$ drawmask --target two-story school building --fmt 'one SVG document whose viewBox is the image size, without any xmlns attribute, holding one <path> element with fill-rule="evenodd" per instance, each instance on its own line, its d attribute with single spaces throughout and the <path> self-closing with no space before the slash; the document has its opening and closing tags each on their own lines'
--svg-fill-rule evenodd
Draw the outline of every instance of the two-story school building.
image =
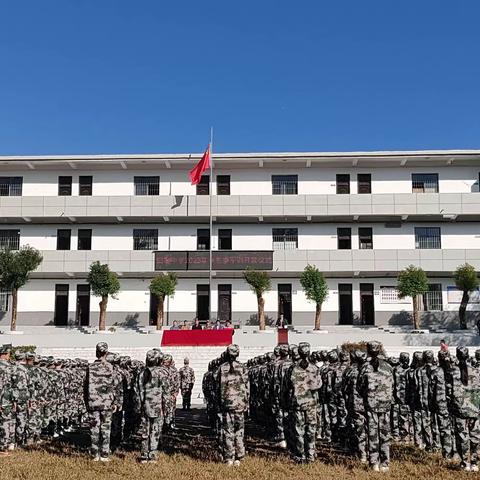
<svg viewBox="0 0 480 480">
<path fill-rule="evenodd" d="M 188 174 L 200 155 L 113 155 L 0 157 L 0 247 L 17 248 L 28 244 L 40 250 L 45 260 L 19 294 L 19 325 L 97 325 L 99 299 L 92 296 L 86 278 L 90 263 L 98 259 L 120 275 L 121 293 L 108 303 L 107 324 L 148 325 L 155 317 L 156 299 L 149 294 L 149 282 L 158 271 L 177 271 L 179 280 L 176 294 L 166 302 L 167 321 L 217 318 L 243 324 L 256 323 L 257 300 L 241 276 L 246 265 L 271 272 L 272 288 L 265 296 L 266 316 L 274 322 L 280 315 L 295 325 L 312 325 L 315 306 L 305 298 L 299 279 L 306 264 L 316 265 L 327 278 L 330 292 L 322 313 L 322 325 L 376 325 L 409 323 L 412 306 L 410 299 L 399 299 L 395 286 L 397 273 L 410 264 L 420 266 L 427 272 L 431 286 L 423 298 L 424 324 L 455 322 L 461 294 L 455 289 L 452 274 L 458 265 L 468 262 L 480 270 L 480 151 L 413 151 L 405 152 L 315 153 L 258 153 L 214 154 L 212 181 L 206 173 L 198 186 L 191 186 Z M 8 324 L 11 304 L 8 292 L 0 292 L 0 324 Z M 474 293 L 468 310 L 472 321 L 480 310 L 480 295 Z M 209 286 L 209 251 L 212 247 L 212 282 Z M 210 211 L 214 220 L 211 233 L 209 227 Z"/>
</svg>

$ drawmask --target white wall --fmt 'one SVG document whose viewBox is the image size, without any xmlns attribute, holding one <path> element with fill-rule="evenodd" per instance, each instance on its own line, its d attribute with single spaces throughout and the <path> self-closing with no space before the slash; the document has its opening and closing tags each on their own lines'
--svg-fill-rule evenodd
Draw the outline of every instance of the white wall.
<svg viewBox="0 0 480 480">
<path fill-rule="evenodd" d="M 416 226 L 439 226 L 441 230 L 441 243 L 443 249 L 480 249 L 480 231 L 476 222 L 465 222 L 463 223 L 407 223 L 398 228 L 387 228 L 384 223 L 339 224 L 335 223 L 303 224 L 228 224 L 214 225 L 213 248 L 218 249 L 218 229 L 232 229 L 232 250 L 272 250 L 272 228 L 298 228 L 298 249 L 322 250 L 326 249 L 337 250 L 337 227 L 350 227 L 352 232 L 352 249 L 359 249 L 358 229 L 364 227 L 373 227 L 373 249 L 415 249 L 414 230 Z M 95 224 L 48 225 L 29 224 L 25 225 L 1 225 L 0 229 L 20 229 L 20 245 L 30 245 L 41 250 L 56 250 L 57 229 L 68 228 L 72 229 L 71 250 L 77 249 L 77 229 L 92 229 L 92 250 L 133 250 L 133 230 L 137 228 L 142 229 L 157 228 L 159 233 L 158 242 L 158 250 L 197 250 L 197 228 L 209 228 L 204 224 L 129 224 L 107 225 Z"/>
<path fill-rule="evenodd" d="M 478 190 L 478 168 L 449 166 L 421 168 L 398 167 L 356 168 L 334 168 L 330 167 L 320 168 L 279 168 L 217 169 L 213 176 L 227 174 L 231 176 L 231 195 L 268 195 L 272 194 L 271 176 L 275 174 L 298 174 L 298 194 L 336 194 L 336 174 L 350 174 L 351 186 L 351 193 L 357 193 L 357 173 L 368 173 L 372 174 L 372 193 L 412 193 L 411 173 L 439 173 L 439 192 L 444 193 L 467 193 Z M 78 176 L 83 175 L 93 175 L 93 195 L 134 195 L 134 176 L 160 176 L 160 195 L 195 195 L 196 188 L 190 184 L 187 170 L 122 170 L 119 164 L 119 169 L 111 171 L 90 170 L 10 171 L 4 173 L 9 176 L 23 176 L 23 196 L 56 196 L 58 192 L 58 176 L 63 175 L 72 176 L 72 195 L 78 195 Z M 213 192 L 216 192 L 216 182 L 214 181 Z"/>
</svg>

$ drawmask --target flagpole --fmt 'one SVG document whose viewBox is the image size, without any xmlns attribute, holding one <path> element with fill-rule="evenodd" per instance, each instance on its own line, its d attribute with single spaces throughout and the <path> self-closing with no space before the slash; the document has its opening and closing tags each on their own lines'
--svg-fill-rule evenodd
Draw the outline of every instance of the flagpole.
<svg viewBox="0 0 480 480">
<path fill-rule="evenodd" d="M 209 230 L 210 234 L 209 251 L 209 317 L 212 321 L 212 314 L 211 316 L 212 309 L 211 304 L 212 306 L 212 257 L 213 235 L 213 221 L 212 214 L 213 174 L 213 125 L 210 131 L 210 170 L 209 193 Z"/>
</svg>

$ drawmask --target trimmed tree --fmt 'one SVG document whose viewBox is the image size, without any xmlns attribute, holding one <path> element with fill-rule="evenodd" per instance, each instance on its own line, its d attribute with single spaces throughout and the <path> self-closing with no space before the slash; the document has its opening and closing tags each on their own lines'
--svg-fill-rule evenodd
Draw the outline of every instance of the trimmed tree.
<svg viewBox="0 0 480 480">
<path fill-rule="evenodd" d="M 459 310 L 460 327 L 463 329 L 467 329 L 466 316 L 466 310 L 470 297 L 470 293 L 478 288 L 480 283 L 475 268 L 467 262 L 466 264 L 458 266 L 454 274 L 454 278 L 456 287 L 463 292 Z"/>
<path fill-rule="evenodd" d="M 36 249 L 28 245 L 16 250 L 0 250 L 0 286 L 11 293 L 12 303 L 11 320 L 10 329 L 15 332 L 17 320 L 18 290 L 25 285 L 28 281 L 31 273 L 38 268 L 43 259 L 41 253 Z"/>
<path fill-rule="evenodd" d="M 428 279 L 426 274 L 423 269 L 420 268 L 413 265 L 412 264 L 399 273 L 397 280 L 397 287 L 400 298 L 411 297 L 413 304 L 413 323 L 414 329 L 419 329 L 420 325 L 420 318 L 419 313 L 420 299 L 419 297 L 428 291 Z"/>
<path fill-rule="evenodd" d="M 164 305 L 165 297 L 174 295 L 177 284 L 177 275 L 172 272 L 166 273 L 168 274 L 161 273 L 152 279 L 149 287 L 151 294 L 156 295 L 158 299 L 158 303 L 156 315 L 156 329 L 161 330 L 163 326 L 164 316 Z"/>
<path fill-rule="evenodd" d="M 271 289 L 271 280 L 268 273 L 264 271 L 258 271 L 251 268 L 247 268 L 243 273 L 243 277 L 257 297 L 257 304 L 259 328 L 261 330 L 265 330 L 265 323 L 264 302 L 263 294 Z"/>
<path fill-rule="evenodd" d="M 116 295 L 120 290 L 120 283 L 117 274 L 111 271 L 110 270 L 108 264 L 102 264 L 98 261 L 91 263 L 87 280 L 90 285 L 93 295 L 101 297 L 99 304 L 100 309 L 99 316 L 99 331 L 104 331 L 106 326 L 106 312 L 109 296 L 116 299 Z"/>
<path fill-rule="evenodd" d="M 304 270 L 300 278 L 300 282 L 304 291 L 306 298 L 316 304 L 314 328 L 316 330 L 320 330 L 322 305 L 328 296 L 329 291 L 327 283 L 322 273 L 318 269 L 318 268 L 312 265 L 307 265 Z"/>
</svg>

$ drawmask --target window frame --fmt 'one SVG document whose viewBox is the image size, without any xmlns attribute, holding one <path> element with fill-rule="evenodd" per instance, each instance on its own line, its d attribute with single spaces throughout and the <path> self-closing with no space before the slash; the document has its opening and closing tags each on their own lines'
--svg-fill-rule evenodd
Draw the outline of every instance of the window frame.
<svg viewBox="0 0 480 480">
<path fill-rule="evenodd" d="M 272 227 L 272 250 L 294 250 L 298 249 L 298 227 Z"/>
<path fill-rule="evenodd" d="M 218 232 L 218 250 L 229 251 L 227 250 L 232 250 L 232 229 L 219 229 Z M 229 242 L 229 247 L 226 247 L 222 246 L 222 241 L 226 241 Z M 223 237 L 222 235 L 223 232 Z"/>
<path fill-rule="evenodd" d="M 20 241 L 21 233 L 20 229 L 0 229 L 0 248 L 3 249 L 15 250 L 19 250 L 20 246 Z"/>
<path fill-rule="evenodd" d="M 373 228 L 371 227 L 359 227 L 358 229 L 359 249 L 362 250 L 369 250 L 373 249 Z M 363 242 L 362 244 L 362 237 L 365 238 L 370 238 L 370 242 Z M 370 231 L 367 234 L 366 231 Z"/>
<path fill-rule="evenodd" d="M 425 227 L 422 226 L 418 227 L 414 227 L 415 243 L 415 250 L 434 249 L 438 250 L 442 248 L 441 233 L 441 227 Z M 438 235 L 427 235 L 428 231 L 432 232 L 434 231 L 438 231 Z M 431 243 L 432 245 L 438 240 L 438 246 L 427 246 Z M 420 235 L 420 230 L 424 230 L 426 234 L 424 235 Z"/>
<path fill-rule="evenodd" d="M 72 186 L 73 178 L 72 176 L 64 175 L 60 175 L 62 176 L 58 176 L 58 196 L 72 196 Z"/>
<path fill-rule="evenodd" d="M 352 228 L 350 227 L 337 227 L 337 250 L 351 250 L 352 248 Z M 343 241 L 349 242 L 348 243 L 348 247 L 343 247 L 341 243 Z M 341 237 L 345 236 L 348 240 Z M 342 232 L 343 230 L 343 236 L 342 234 L 341 230 Z"/>
<path fill-rule="evenodd" d="M 0 176 L 0 196 L 6 197 L 17 196 L 22 196 L 23 190 L 23 176 Z"/>
<path fill-rule="evenodd" d="M 210 175 L 208 174 L 206 175 L 202 175 L 199 182 L 196 186 L 196 195 L 199 196 L 208 196 L 210 193 Z"/>
<path fill-rule="evenodd" d="M 138 228 L 134 228 L 132 233 L 133 243 L 133 250 L 138 251 L 142 250 L 145 251 L 153 251 L 158 250 L 158 229 Z M 144 244 L 140 243 L 144 241 Z"/>
<path fill-rule="evenodd" d="M 160 186 L 160 176 L 157 176 L 134 176 L 134 196 L 159 196 Z"/>
<path fill-rule="evenodd" d="M 439 193 L 439 173 L 412 173 L 411 175 L 412 193 Z M 425 184 L 429 184 L 434 185 L 434 191 L 430 191 L 427 186 L 426 190 Z M 429 183 L 426 177 L 434 177 L 433 182 Z M 415 186 L 415 183 L 420 184 L 420 182 L 422 186 Z M 416 181 L 415 177 L 419 177 Z"/>
<path fill-rule="evenodd" d="M 369 173 L 358 173 L 357 176 L 357 190 L 358 194 L 371 194 L 372 192 L 372 175 Z M 361 177 L 368 177 L 368 181 L 362 180 L 361 181 Z M 364 187 L 367 186 L 367 188 Z"/>
<path fill-rule="evenodd" d="M 272 174 L 271 177 L 272 191 L 272 195 L 298 195 L 298 174 Z"/>
<path fill-rule="evenodd" d="M 351 178 L 350 174 L 336 174 L 336 194 L 350 194 L 351 190 Z M 341 181 L 341 177 L 344 177 L 344 181 Z M 342 191 L 342 188 L 346 189 L 344 190 L 346 191 Z"/>
<path fill-rule="evenodd" d="M 92 250 L 92 229 L 78 229 L 77 240 L 77 250 L 82 251 L 87 251 Z M 81 242 L 83 242 L 84 241 L 88 241 L 89 243 L 89 248 L 81 248 Z M 81 232 L 89 232 L 89 235 L 81 238 Z"/>
<path fill-rule="evenodd" d="M 208 228 L 197 228 L 197 251 L 209 251 L 211 246 L 211 236 L 210 229 Z M 201 244 L 202 246 L 204 244 L 200 243 L 201 239 L 207 239 L 208 235 L 208 239 L 205 243 L 205 248 L 200 248 Z"/>
<path fill-rule="evenodd" d="M 63 229 L 57 229 L 57 233 L 56 250 L 59 251 L 67 251 L 71 250 L 71 244 L 72 230 L 70 229 L 65 229 L 61 228 Z M 63 236 L 59 234 L 61 233 L 59 232 L 68 232 L 68 235 Z M 62 247 L 62 242 L 66 242 L 65 243 Z"/>
<path fill-rule="evenodd" d="M 231 187 L 231 176 L 229 175 L 217 175 L 216 180 L 217 191 L 217 195 L 230 195 Z"/>
<path fill-rule="evenodd" d="M 82 175 L 80 176 L 79 177 L 79 196 L 92 196 L 93 192 L 93 176 L 91 175 Z M 85 183 L 85 180 L 87 180 L 87 183 Z"/>
</svg>

